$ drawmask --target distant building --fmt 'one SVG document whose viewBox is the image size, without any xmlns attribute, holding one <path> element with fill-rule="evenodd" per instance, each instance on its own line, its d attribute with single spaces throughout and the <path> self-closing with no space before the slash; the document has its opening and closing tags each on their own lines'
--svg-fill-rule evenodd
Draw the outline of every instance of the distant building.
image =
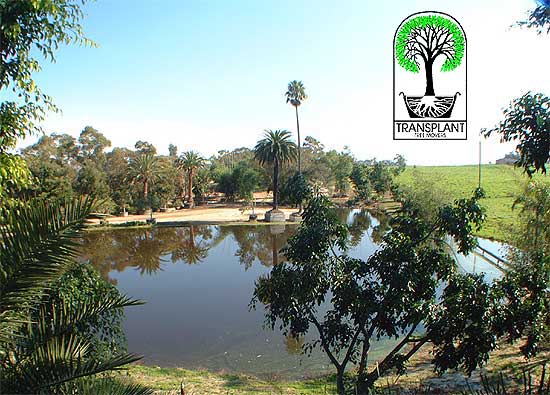
<svg viewBox="0 0 550 395">
<path fill-rule="evenodd" d="M 511 165 L 515 164 L 519 159 L 519 155 L 518 154 L 514 152 L 510 152 L 503 157 L 505 158 L 497 159 L 495 163 L 498 165 L 500 164 Z"/>
</svg>

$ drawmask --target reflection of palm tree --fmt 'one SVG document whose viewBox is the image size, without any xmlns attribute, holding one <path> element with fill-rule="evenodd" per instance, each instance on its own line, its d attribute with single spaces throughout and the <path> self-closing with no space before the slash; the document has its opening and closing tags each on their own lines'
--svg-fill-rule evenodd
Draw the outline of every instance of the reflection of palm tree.
<svg viewBox="0 0 550 395">
<path fill-rule="evenodd" d="M 280 228 L 284 229 L 282 233 L 272 234 L 268 226 L 226 226 L 220 227 L 213 242 L 214 246 L 218 244 L 228 236 L 232 236 L 238 246 L 235 256 L 237 256 L 241 264 L 245 265 L 245 270 L 251 267 L 253 263 L 257 260 L 264 266 L 271 267 L 274 261 L 279 263 L 284 257 L 280 250 L 286 245 L 287 240 L 295 231 L 296 227 L 291 225 Z M 274 251 L 278 252 L 274 256 Z"/>
<path fill-rule="evenodd" d="M 161 257 L 162 251 L 161 242 L 152 231 L 146 230 L 139 242 L 139 246 L 136 248 L 135 253 L 132 258 L 136 263 L 136 267 L 142 275 L 145 274 L 150 275 L 162 270 L 161 263 L 163 261 Z"/>
<path fill-rule="evenodd" d="M 289 333 L 289 334 L 285 335 L 285 347 L 288 354 L 293 355 L 298 355 L 302 354 L 303 351 L 304 339 L 302 336 L 295 336 Z"/>
<path fill-rule="evenodd" d="M 161 228 L 153 230 L 145 229 L 128 229 L 105 232 L 88 232 L 83 239 L 82 260 L 93 264 L 108 281 L 115 282 L 109 278 L 109 273 L 114 270 L 121 272 L 128 267 L 135 267 L 143 274 L 152 274 L 162 269 L 162 263 L 167 261 L 162 258 L 177 248 L 181 241 L 181 237 L 177 238 L 175 228 Z"/>
<path fill-rule="evenodd" d="M 189 264 L 194 264 L 202 262 L 208 255 L 209 249 L 212 247 L 204 241 L 211 236 L 211 231 L 206 227 L 202 227 L 198 228 L 192 224 L 191 226 L 183 228 L 178 228 L 177 232 L 183 242 L 177 248 L 172 251 L 171 260 L 174 262 L 181 260 Z M 198 230 L 201 237 L 201 239 L 197 244 L 196 239 L 196 231 Z M 187 231 L 188 236 L 184 238 L 184 232 Z M 208 230 L 205 232 L 202 230 Z"/>
<path fill-rule="evenodd" d="M 274 266 L 278 265 L 279 259 L 279 251 L 277 241 L 277 236 L 273 234 L 272 237 L 272 254 L 273 258 L 272 261 L 272 265 Z"/>
</svg>

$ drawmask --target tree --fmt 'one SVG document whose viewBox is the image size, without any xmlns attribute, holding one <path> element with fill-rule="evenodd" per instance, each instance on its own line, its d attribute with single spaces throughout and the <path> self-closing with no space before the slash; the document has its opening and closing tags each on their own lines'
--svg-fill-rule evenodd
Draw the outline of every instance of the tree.
<svg viewBox="0 0 550 395">
<path fill-rule="evenodd" d="M 390 190 L 391 185 L 393 180 L 392 173 L 390 167 L 383 163 L 379 161 L 375 161 L 373 165 L 369 170 L 368 177 L 374 191 L 381 195 Z"/>
<path fill-rule="evenodd" d="M 193 151 L 187 151 L 182 154 L 179 159 L 178 163 L 178 167 L 183 170 L 187 172 L 187 176 L 188 198 L 189 208 L 194 208 L 193 183 L 193 179 L 197 170 L 201 168 L 205 165 L 205 160 L 197 152 Z"/>
<path fill-rule="evenodd" d="M 0 122 L 2 145 L 14 146 L 16 138 L 23 138 L 28 135 L 42 131 L 36 122 L 42 120 L 46 110 L 56 110 L 50 97 L 42 93 L 32 78 L 32 73 L 41 69 L 35 54 L 39 54 L 47 60 L 55 61 L 55 52 L 62 44 L 76 44 L 95 45 L 91 41 L 85 38 L 80 24 L 83 17 L 81 6 L 85 1 L 73 0 L 48 0 L 37 2 L 30 0 L 20 1 L 4 1 L 0 6 L 0 83 L 0 91 L 8 89 L 21 98 L 22 102 L 3 102 L 0 108 L 0 119 L 7 122 Z"/>
<path fill-rule="evenodd" d="M 286 102 L 291 104 L 295 109 L 297 127 L 298 167 L 298 172 L 301 173 L 301 144 L 299 122 L 298 112 L 298 108 L 304 100 L 306 100 L 308 97 L 305 92 L 305 88 L 302 81 L 293 80 L 288 84 L 287 91 L 285 94 L 286 98 Z"/>
<path fill-rule="evenodd" d="M 538 34 L 542 34 L 546 27 L 546 33 L 550 35 L 550 1 L 546 0 L 538 0 L 539 5 L 532 11 L 530 13 L 527 21 L 522 21 L 518 23 L 521 26 L 526 26 L 529 28 L 533 28 L 537 30 Z"/>
<path fill-rule="evenodd" d="M 169 156 L 172 158 L 177 158 L 177 152 L 178 150 L 177 146 L 173 145 L 174 144 L 169 144 L 168 151 L 169 149 Z"/>
<path fill-rule="evenodd" d="M 341 195 L 345 195 L 349 188 L 349 180 L 353 167 L 353 157 L 346 146 L 342 152 L 338 152 L 334 150 L 327 152 L 326 156 L 326 160 L 331 170 L 333 179 L 334 179 L 335 192 Z"/>
<path fill-rule="evenodd" d="M 492 133 L 497 132 L 501 138 L 501 142 L 517 141 L 516 151 L 520 154 L 520 159 L 516 162 L 516 166 L 522 167 L 525 173 L 531 177 L 534 173 L 539 172 L 546 173 L 546 165 L 550 157 L 550 98 L 540 93 L 535 94 L 528 92 L 521 97 L 513 101 L 508 108 L 504 110 L 504 119 L 495 128 L 483 131 L 484 137 L 489 137 Z"/>
<path fill-rule="evenodd" d="M 81 133 L 79 137 L 80 148 L 82 161 L 90 159 L 102 166 L 105 160 L 105 149 L 111 146 L 111 141 L 107 139 L 104 135 L 92 127 L 90 126 L 86 126 Z"/>
<path fill-rule="evenodd" d="M 281 165 L 292 162 L 297 157 L 297 149 L 296 144 L 290 141 L 290 132 L 286 130 L 265 130 L 264 138 L 257 143 L 254 150 L 255 152 L 255 159 L 262 165 L 273 165 L 273 211 L 278 210 L 278 194 L 279 172 Z"/>
<path fill-rule="evenodd" d="M 22 156 L 35 179 L 35 181 L 30 189 L 32 194 L 36 197 L 48 200 L 51 202 L 61 202 L 74 195 L 73 184 L 77 174 L 76 170 L 66 162 L 59 157 L 60 148 L 58 142 L 58 136 L 53 135 L 49 136 L 44 135 L 36 143 L 22 150 Z"/>
<path fill-rule="evenodd" d="M 371 196 L 372 191 L 372 187 L 370 183 L 369 176 L 369 167 L 366 163 L 362 162 L 354 162 L 350 177 L 352 183 L 355 189 L 356 196 L 358 200 L 365 201 L 369 201 Z"/>
<path fill-rule="evenodd" d="M 83 329 L 111 312 L 142 303 L 113 292 L 105 292 L 91 297 L 63 299 L 51 304 L 51 296 L 55 297 L 56 292 L 53 288 L 74 263 L 78 253 L 78 243 L 85 217 L 91 212 L 92 200 L 64 204 L 64 208 L 38 201 L 20 208 L 17 216 L 8 214 L 5 226 L 1 228 L 0 262 L 0 387 L 6 393 L 98 393 L 100 387 L 108 393 L 143 394 L 152 392 L 137 386 L 128 386 L 109 380 L 105 381 L 94 375 L 115 369 L 140 358 L 132 354 L 116 353 L 100 357 L 95 351 L 91 332 Z"/>
<path fill-rule="evenodd" d="M 433 67 L 438 57 L 446 57 L 441 69 L 443 72 L 455 70 L 461 63 L 464 55 L 465 39 L 461 29 L 451 20 L 442 16 L 436 15 L 431 16 L 421 15 L 410 19 L 402 25 L 397 34 L 395 42 L 395 54 L 399 65 L 407 71 L 415 73 L 420 73 L 420 60 L 423 64 L 425 69 L 426 87 L 423 102 L 419 100 L 414 104 L 418 106 L 418 111 L 425 117 L 439 117 L 449 110 L 444 98 L 439 99 L 435 97 L 433 74 Z"/>
<path fill-rule="evenodd" d="M 129 164 L 133 154 L 133 152 L 125 148 L 119 148 L 117 147 L 107 154 L 105 171 L 111 192 L 111 197 L 121 211 L 126 213 L 126 208 L 131 200 L 132 185 L 127 179 Z"/>
<path fill-rule="evenodd" d="M 305 336 L 313 326 L 318 332 L 317 339 L 305 343 L 305 350 L 321 347 L 337 370 L 338 394 L 345 394 L 343 376 L 349 363 L 357 363 L 357 394 L 366 394 L 380 376 L 392 369 L 402 370 L 406 361 L 424 344 L 434 340 L 436 352 L 436 366 L 443 368 L 455 367 L 461 364 L 470 372 L 487 357 L 488 350 L 495 346 L 490 330 L 490 321 L 486 321 L 487 299 L 483 297 L 486 284 L 476 276 L 459 274 L 455 269 L 454 258 L 446 247 L 445 239 L 448 234 L 456 241 L 458 252 L 467 253 L 476 246 L 476 239 L 471 233 L 481 225 L 484 215 L 477 201 L 482 195 L 477 191 L 473 198 L 459 200 L 453 205 L 441 207 L 436 221 L 427 223 L 406 212 L 394 220 L 391 231 L 384 235 L 381 247 L 365 261 L 346 255 L 348 235 L 346 226 L 339 222 L 329 199 L 322 196 L 313 198 L 304 212 L 302 225 L 290 240 L 284 253 L 288 261 L 273 267 L 270 273 L 257 281 L 252 303 L 265 305 L 266 325 L 273 327 L 279 321 L 286 335 Z M 368 358 L 372 339 L 384 336 L 401 339 L 381 362 L 369 369 Z M 445 313 L 452 308 L 457 320 L 462 320 L 459 332 L 474 335 L 461 337 L 444 326 L 450 319 Z M 452 346 L 465 352 L 452 354 L 452 360 L 443 352 Z M 414 336 L 421 324 L 428 328 L 424 334 Z M 436 298 L 436 291 L 442 285 L 445 291 L 442 298 Z"/>
<path fill-rule="evenodd" d="M 15 98 L 0 103 L 0 164 L 3 171 L 0 174 L 0 205 L 4 206 L 12 201 L 7 199 L 12 192 L 28 187 L 31 183 L 30 174 L 21 157 L 8 151 L 15 148 L 17 139 L 43 131 L 39 124 L 43 120 L 47 110 L 57 111 L 51 97 L 42 93 L 33 79 L 33 73 L 40 70 L 40 64 L 35 55 L 40 55 L 47 60 L 55 61 L 55 52 L 61 45 L 75 43 L 89 45 L 94 44 L 84 37 L 80 23 L 83 16 L 81 5 L 85 1 L 71 0 L 46 0 L 37 2 L 32 0 L 0 1 L 0 94 Z"/>
<path fill-rule="evenodd" d="M 143 198 L 146 203 L 148 202 L 149 188 L 150 184 L 156 181 L 162 170 L 161 164 L 159 161 L 158 157 L 151 154 L 137 154 L 130 159 L 128 170 L 128 179 L 132 182 L 138 182 L 143 184 Z"/>
<path fill-rule="evenodd" d="M 312 196 L 312 188 L 308 184 L 303 174 L 297 172 L 289 178 L 286 182 L 281 189 L 280 196 L 281 201 L 286 204 L 295 205 L 295 206 L 302 205 L 306 201 Z"/>
<path fill-rule="evenodd" d="M 252 199 L 253 193 L 258 186 L 259 175 L 257 171 L 249 166 L 247 162 L 242 161 L 231 171 L 225 171 L 218 175 L 217 180 L 217 191 L 224 193 L 226 198 L 233 201 L 236 197 L 241 199 L 248 200 Z"/>
<path fill-rule="evenodd" d="M 520 219 L 520 228 L 516 235 L 517 239 L 515 241 L 516 246 L 525 251 L 540 251 L 541 249 L 550 257 L 550 184 L 542 181 L 529 180 L 526 184 L 522 194 L 515 199 L 512 209 L 518 208 L 521 214 Z"/>
<path fill-rule="evenodd" d="M 149 143 L 150 142 L 142 141 L 141 140 L 136 142 L 135 147 L 135 148 L 139 153 L 147 155 L 156 155 L 157 151 L 153 144 Z"/>
</svg>

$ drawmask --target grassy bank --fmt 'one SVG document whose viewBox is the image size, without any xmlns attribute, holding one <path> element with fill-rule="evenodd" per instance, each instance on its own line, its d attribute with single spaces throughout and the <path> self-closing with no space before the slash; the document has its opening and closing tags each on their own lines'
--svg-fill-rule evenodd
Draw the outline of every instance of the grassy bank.
<svg viewBox="0 0 550 395">
<path fill-rule="evenodd" d="M 263 395 L 274 394 L 305 395 L 315 394 L 319 395 L 335 393 L 335 376 L 328 376 L 310 380 L 298 381 L 285 381 L 274 377 L 270 379 L 261 379 L 250 375 L 214 373 L 200 370 L 188 370 L 180 368 L 165 368 L 137 365 L 132 365 L 127 374 L 132 381 L 141 383 L 153 389 L 160 395 L 179 394 L 180 385 L 183 381 L 187 395 L 209 394 L 214 395 Z"/>
<path fill-rule="evenodd" d="M 528 179 L 519 169 L 505 165 L 482 165 L 482 185 L 487 197 L 483 199 L 482 204 L 486 209 L 487 219 L 482 230 L 477 234 L 483 237 L 506 242 L 510 242 L 514 227 L 517 223 L 519 212 L 512 210 L 512 205 L 517 195 L 521 193 L 523 186 Z M 466 166 L 442 166 L 408 167 L 397 179 L 398 185 L 413 185 L 415 178 L 432 182 L 441 189 L 448 191 L 451 198 L 456 199 L 470 196 L 478 184 L 478 167 L 474 165 Z M 537 174 L 534 178 L 550 181 L 550 177 Z"/>
<path fill-rule="evenodd" d="M 290 381 L 276 377 L 268 378 L 258 378 L 251 375 L 215 373 L 202 370 L 188 370 L 180 368 L 164 368 L 151 366 L 131 365 L 127 372 L 123 373 L 124 378 L 150 387 L 159 395 L 180 395 L 180 384 L 184 383 L 187 395 L 211 394 L 216 395 L 273 395 L 277 394 L 294 395 L 336 395 L 335 375 L 330 375 L 299 381 Z M 398 389 L 430 388 L 436 394 L 466 394 L 469 387 L 476 388 L 481 380 L 481 372 L 490 377 L 495 377 L 502 372 L 510 389 L 520 384 L 524 368 L 548 359 L 550 355 L 550 350 L 544 350 L 535 358 L 527 361 L 519 351 L 519 344 L 511 345 L 502 343 L 502 347 L 491 353 L 489 364 L 482 370 L 475 371 L 470 378 L 459 372 L 451 371 L 440 376 L 435 373 L 431 364 L 431 347 L 423 347 L 411 360 L 405 375 L 392 374 L 379 380 L 377 384 L 384 394 L 388 393 L 387 389 L 392 387 L 392 394 Z M 539 368 L 534 372 L 540 372 Z"/>
</svg>

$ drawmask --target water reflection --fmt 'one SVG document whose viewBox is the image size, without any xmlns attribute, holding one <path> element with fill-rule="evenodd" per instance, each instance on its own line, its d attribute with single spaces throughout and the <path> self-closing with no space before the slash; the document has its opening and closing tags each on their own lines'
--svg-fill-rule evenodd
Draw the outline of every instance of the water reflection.
<svg viewBox="0 0 550 395">
<path fill-rule="evenodd" d="M 207 260 L 210 249 L 228 238 L 232 239 L 238 247 L 235 255 L 246 270 L 256 261 L 267 267 L 275 265 L 285 259 L 281 250 L 286 246 L 287 239 L 295 232 L 296 226 L 291 225 L 257 226 L 223 226 L 193 225 L 184 227 L 170 228 L 106 230 L 88 232 L 82 242 L 81 259 L 94 265 L 106 279 L 116 284 L 116 280 L 109 277 L 112 271 L 121 272 L 130 267 L 135 268 L 140 274 L 151 275 L 162 270 L 167 263 L 199 264 Z"/>
<path fill-rule="evenodd" d="M 118 229 L 88 232 L 83 240 L 81 259 L 92 264 L 124 293 L 148 302 L 144 305 L 127 310 L 124 325 L 130 351 L 144 355 L 146 363 L 166 366 L 247 372 L 255 374 L 280 374 L 288 377 L 297 378 L 330 370 L 330 364 L 323 352 L 315 351 L 310 358 L 299 354 L 306 339 L 284 336 L 278 331 L 264 330 L 262 326 L 264 319 L 262 308 L 251 312 L 248 307 L 256 280 L 285 259 L 282 251 L 296 230 L 296 226 L 243 225 L 239 226 L 211 226 L 202 225 L 173 228 L 133 229 Z M 377 219 L 360 210 L 339 210 L 339 217 L 350 227 L 351 255 L 365 260 L 377 247 L 377 242 L 388 229 L 387 221 L 383 218 Z M 373 358 L 382 354 L 390 345 L 383 339 L 373 346 Z"/>
</svg>

